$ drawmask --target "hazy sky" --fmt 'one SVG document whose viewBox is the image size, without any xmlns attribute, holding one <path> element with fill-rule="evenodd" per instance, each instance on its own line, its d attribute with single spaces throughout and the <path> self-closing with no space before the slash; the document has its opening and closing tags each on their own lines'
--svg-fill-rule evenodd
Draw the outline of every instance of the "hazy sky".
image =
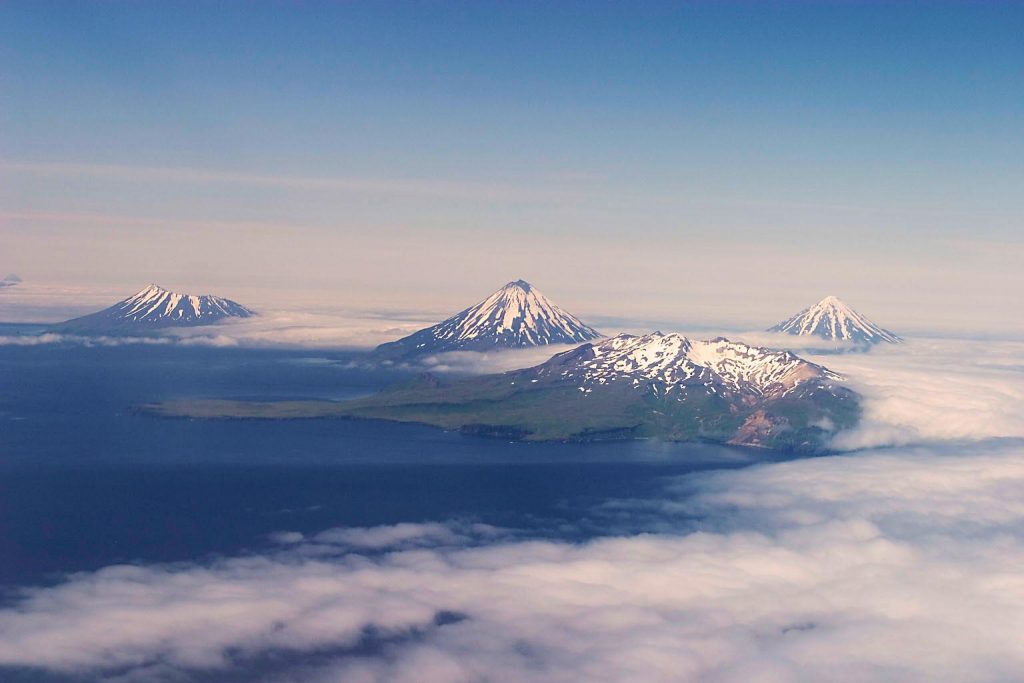
<svg viewBox="0 0 1024 683">
<path fill-rule="evenodd" d="M 716 323 L 769 324 L 829 293 L 841 296 L 891 328 L 1024 331 L 1019 304 L 1024 282 L 1024 3 L 552 3 L 506 2 L 190 3 L 42 2 L 0 3 L 0 275 L 14 271 L 29 281 L 135 289 L 152 280 L 175 289 L 219 293 L 243 300 L 273 297 L 266 288 L 287 288 L 300 302 L 445 311 L 470 304 L 509 279 L 526 278 L 574 312 Z"/>
</svg>

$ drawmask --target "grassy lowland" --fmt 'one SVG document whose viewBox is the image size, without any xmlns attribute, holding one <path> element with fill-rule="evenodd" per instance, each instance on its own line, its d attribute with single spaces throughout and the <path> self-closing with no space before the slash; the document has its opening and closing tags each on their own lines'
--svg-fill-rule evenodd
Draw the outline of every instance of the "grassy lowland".
<svg viewBox="0 0 1024 683">
<path fill-rule="evenodd" d="M 842 386 L 809 383 L 775 397 L 757 396 L 699 383 L 677 387 L 667 392 L 656 384 L 637 384 L 625 381 L 585 386 L 528 369 L 501 374 L 444 381 L 428 374 L 369 397 L 341 402 L 312 400 L 264 402 L 223 400 L 185 400 L 138 406 L 142 412 L 161 416 L 215 419 L 272 419 L 361 418 L 420 423 L 473 434 L 528 440 L 588 441 L 605 439 L 654 438 L 676 441 L 707 441 L 811 452 L 822 451 L 835 431 L 855 425 L 860 415 L 859 395 Z"/>
</svg>

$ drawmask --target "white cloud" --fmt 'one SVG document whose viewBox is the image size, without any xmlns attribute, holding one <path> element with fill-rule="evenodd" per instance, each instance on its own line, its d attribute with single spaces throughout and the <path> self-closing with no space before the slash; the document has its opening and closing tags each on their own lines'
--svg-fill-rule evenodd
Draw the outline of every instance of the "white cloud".
<svg viewBox="0 0 1024 683">
<path fill-rule="evenodd" d="M 382 342 L 396 339 L 424 326 L 423 322 L 406 318 L 384 318 L 364 312 L 313 312 L 266 310 L 250 319 L 227 320 L 211 325 L 157 330 L 148 335 L 88 336 L 77 334 L 51 333 L 27 333 L 19 335 L 0 335 L 0 345 L 75 344 L 89 346 L 108 346 L 132 344 L 173 344 L 222 347 L 229 346 L 332 349 L 359 348 L 370 348 Z"/>
<path fill-rule="evenodd" d="M 397 319 L 390 320 L 355 312 L 312 312 L 261 309 L 258 316 L 246 319 L 225 321 L 212 326 L 167 329 L 163 335 L 191 344 L 204 345 L 229 342 L 235 345 L 253 347 L 334 348 L 369 348 L 422 327 L 414 321 Z"/>
<path fill-rule="evenodd" d="M 945 339 L 914 339 L 903 345 L 878 347 L 866 354 L 846 354 L 812 358 L 848 376 L 852 387 L 865 395 L 865 418 L 856 430 L 838 437 L 834 445 L 844 449 L 956 439 L 979 439 L 1003 436 L 1024 437 L 1024 413 L 1019 409 L 1024 402 L 1024 341 L 976 341 Z"/>
<path fill-rule="evenodd" d="M 459 351 L 442 353 L 424 358 L 420 364 L 428 371 L 439 373 L 461 373 L 476 374 L 495 373 L 530 367 L 543 363 L 554 355 L 574 348 L 578 345 L 548 345 L 539 347 L 523 349 L 513 349 L 488 352 Z"/>
<path fill-rule="evenodd" d="M 508 532 L 493 526 L 484 524 L 452 521 L 445 524 L 437 523 L 402 523 L 372 527 L 331 529 L 321 532 L 306 540 L 317 545 L 318 549 L 337 552 L 338 548 L 370 550 L 409 548 L 415 547 L 466 546 L 481 540 L 494 540 Z"/>
<path fill-rule="evenodd" d="M 87 336 L 49 332 L 40 334 L 12 335 L 0 335 L 0 346 L 74 345 L 89 347 L 104 346 L 119 346 L 140 344 L 155 345 L 169 345 L 175 343 L 173 339 L 162 337 L 114 336 Z"/>
<path fill-rule="evenodd" d="M 579 545 L 550 540 L 486 542 L 486 532 L 469 541 L 465 526 L 412 525 L 331 531 L 284 546 L 276 555 L 228 559 L 204 565 L 117 567 L 73 576 L 59 586 L 30 590 L 0 613 L 0 662 L 70 671 L 148 672 L 154 661 L 185 676 L 193 669 L 231 671 L 262 651 L 327 652 L 363 644 L 372 632 L 378 647 L 316 659 L 316 666 L 249 680 L 312 681 L 623 681 L 1010 680 L 1024 667 L 1019 641 L 1024 611 L 1024 542 L 1024 441 L 1004 440 L 976 445 L 972 451 L 933 447 L 869 452 L 704 474 L 671 483 L 663 499 L 641 503 L 660 512 L 678 533 L 599 538 Z M 352 551 L 355 545 L 379 551 L 392 543 L 400 549 L 371 556 Z M 699 530 L 675 515 L 704 514 Z"/>
</svg>

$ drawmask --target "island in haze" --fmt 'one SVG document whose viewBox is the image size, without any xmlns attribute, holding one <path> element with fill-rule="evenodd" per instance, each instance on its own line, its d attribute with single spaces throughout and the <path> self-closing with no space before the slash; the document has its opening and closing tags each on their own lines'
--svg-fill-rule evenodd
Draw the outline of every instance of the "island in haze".
<svg viewBox="0 0 1024 683">
<path fill-rule="evenodd" d="M 560 353 L 538 366 L 497 374 L 451 379 L 426 374 L 373 396 L 344 402 L 317 400 L 265 402 L 217 400 L 190 400 L 138 405 L 140 411 L 158 416 L 224 419 L 366 418 L 419 423 L 475 434 L 526 440 L 590 441 L 603 439 L 658 438 L 674 441 L 706 441 L 806 452 L 823 452 L 836 432 L 854 426 L 860 417 L 860 395 L 845 386 L 839 375 L 784 351 L 774 351 L 720 338 L 707 341 L 691 340 L 681 335 L 656 332 L 640 336 L 624 334 Z"/>
<path fill-rule="evenodd" d="M 101 311 L 62 322 L 53 327 L 53 331 L 86 334 L 114 334 L 137 333 L 174 327 L 187 327 L 211 324 L 227 318 L 248 318 L 256 313 L 235 301 L 211 295 L 194 295 L 178 293 L 151 284 L 135 294 Z"/>
<path fill-rule="evenodd" d="M 435 325 L 418 331 L 404 338 L 378 346 L 373 354 L 377 357 L 386 360 L 411 359 L 439 353 L 455 351 L 492 351 L 502 349 L 525 348 L 556 344 L 577 344 L 599 338 L 603 335 L 573 315 L 560 308 L 525 280 L 520 279 L 507 284 L 478 303 Z"/>
</svg>

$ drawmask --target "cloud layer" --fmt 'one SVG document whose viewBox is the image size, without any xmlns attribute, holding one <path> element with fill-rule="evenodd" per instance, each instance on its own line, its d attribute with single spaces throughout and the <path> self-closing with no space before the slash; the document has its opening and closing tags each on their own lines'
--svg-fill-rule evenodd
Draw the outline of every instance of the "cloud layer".
<svg viewBox="0 0 1024 683">
<path fill-rule="evenodd" d="M 1024 437 L 1024 368 L 1024 341 L 975 341 L 944 339 L 916 339 L 903 345 L 880 347 L 867 354 L 847 354 L 813 358 L 848 376 L 852 387 L 866 396 L 864 420 L 858 429 L 839 436 L 834 444 L 839 448 L 846 449 L 946 440 L 971 440 L 1004 436 Z"/>
<path fill-rule="evenodd" d="M 1023 343 L 921 339 L 865 353 L 813 357 L 841 372 L 867 397 L 864 424 L 838 444 L 847 448 L 887 447 L 665 480 L 661 494 L 641 500 L 610 500 L 596 504 L 585 523 L 605 534 L 577 544 L 532 528 L 501 529 L 462 520 L 325 530 L 312 536 L 281 528 L 274 552 L 175 565 L 117 566 L 67 577 L 56 585 L 22 589 L 0 609 L 0 666 L 28 667 L 112 683 L 242 680 L 259 683 L 422 682 L 716 681 L 1006 681 L 1024 670 L 1019 638 L 1024 626 L 1024 466 L 1024 347 Z M 456 356 L 436 361 L 443 368 L 474 362 Z"/>
<path fill-rule="evenodd" d="M 72 577 L 56 587 L 28 590 L 16 604 L 0 612 L 0 663 L 113 674 L 120 680 L 188 680 L 197 672 L 250 670 L 250 681 L 643 681 L 1008 680 L 1024 667 L 1018 636 L 1024 626 L 1024 543 L 1024 441 L 1004 440 L 979 445 L 971 452 L 935 447 L 871 452 L 703 474 L 669 482 L 661 499 L 616 502 L 616 514 L 652 514 L 675 532 L 600 538 L 579 545 L 550 540 L 512 540 L 488 527 L 431 524 L 327 531 L 312 539 L 285 534 L 280 553 L 189 565 L 111 568 Z M 254 662 L 265 652 L 333 653 L 308 666 L 261 673 Z"/>
<path fill-rule="evenodd" d="M 0 335 L 0 345 L 23 345 L 71 344 L 89 346 L 110 346 L 130 344 L 172 344 L 226 347 L 262 347 L 327 349 L 338 348 L 371 348 L 377 344 L 397 338 L 422 327 L 426 324 L 411 318 L 386 318 L 363 312 L 313 312 L 270 310 L 261 310 L 258 316 L 242 320 L 230 320 L 208 325 L 157 330 L 148 335 L 89 336 L 63 333 L 33 333 Z"/>
</svg>

